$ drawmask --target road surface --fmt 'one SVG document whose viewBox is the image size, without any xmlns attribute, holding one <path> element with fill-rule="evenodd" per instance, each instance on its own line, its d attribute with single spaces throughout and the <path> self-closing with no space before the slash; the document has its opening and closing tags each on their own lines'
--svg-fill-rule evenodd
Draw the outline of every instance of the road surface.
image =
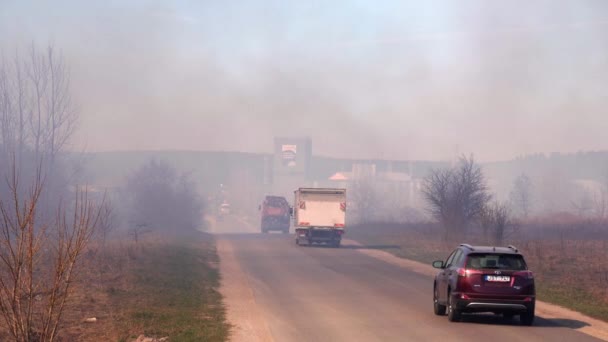
<svg viewBox="0 0 608 342">
<path fill-rule="evenodd" d="M 563 327 L 557 321 L 538 318 L 533 327 L 520 326 L 517 318 L 509 321 L 493 315 L 473 315 L 458 323 L 450 323 L 446 318 L 433 315 L 431 296 L 432 278 L 372 257 L 362 252 L 366 247 L 347 243 L 340 249 L 321 247 L 296 247 L 292 235 L 248 233 L 235 233 L 246 226 L 232 229 L 230 234 L 218 234 L 218 246 L 224 270 L 225 294 L 228 307 L 228 317 L 235 326 L 233 341 L 464 341 L 479 340 L 505 341 L 599 341 L 574 329 Z M 584 322 L 569 321 L 567 325 L 584 327 Z"/>
</svg>

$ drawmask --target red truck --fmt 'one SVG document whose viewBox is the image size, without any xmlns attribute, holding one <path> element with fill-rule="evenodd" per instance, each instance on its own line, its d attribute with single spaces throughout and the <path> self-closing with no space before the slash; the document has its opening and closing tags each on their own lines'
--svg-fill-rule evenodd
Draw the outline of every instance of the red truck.
<svg viewBox="0 0 608 342">
<path fill-rule="evenodd" d="M 261 232 L 266 233 L 270 231 L 281 231 L 284 233 L 289 233 L 291 213 L 293 209 L 289 205 L 285 197 L 277 196 L 266 196 L 263 203 L 258 207 L 261 212 Z"/>
</svg>

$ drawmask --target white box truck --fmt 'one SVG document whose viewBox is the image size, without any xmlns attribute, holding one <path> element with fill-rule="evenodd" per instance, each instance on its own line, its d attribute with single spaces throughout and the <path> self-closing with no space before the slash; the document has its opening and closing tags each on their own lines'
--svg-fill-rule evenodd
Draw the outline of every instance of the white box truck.
<svg viewBox="0 0 608 342">
<path fill-rule="evenodd" d="M 325 243 L 336 247 L 340 246 L 341 238 L 345 231 L 346 203 L 346 189 L 324 188 L 299 188 L 295 193 L 293 215 L 296 239 L 296 244 L 300 245 L 304 243 L 311 245 L 314 243 Z"/>
</svg>

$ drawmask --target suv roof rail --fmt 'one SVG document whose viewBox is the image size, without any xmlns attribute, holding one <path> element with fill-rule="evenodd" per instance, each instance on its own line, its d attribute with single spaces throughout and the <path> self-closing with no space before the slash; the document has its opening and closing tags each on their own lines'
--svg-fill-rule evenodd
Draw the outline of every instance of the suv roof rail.
<svg viewBox="0 0 608 342">
<path fill-rule="evenodd" d="M 514 246 L 512 245 L 508 245 L 507 249 L 508 248 L 512 250 L 517 253 L 518 251 L 518 249 Z"/>
<path fill-rule="evenodd" d="M 460 244 L 460 246 L 470 249 L 472 251 L 474 251 L 474 248 L 469 244 L 462 243 L 464 244 Z"/>
</svg>

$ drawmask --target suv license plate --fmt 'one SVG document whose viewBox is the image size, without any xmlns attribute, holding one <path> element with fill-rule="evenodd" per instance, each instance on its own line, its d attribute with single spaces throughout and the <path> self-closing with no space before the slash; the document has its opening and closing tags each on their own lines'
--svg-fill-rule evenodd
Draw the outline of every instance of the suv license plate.
<svg viewBox="0 0 608 342">
<path fill-rule="evenodd" d="M 510 282 L 511 280 L 510 276 L 504 276 L 490 275 L 486 275 L 485 280 L 489 282 Z"/>
</svg>

